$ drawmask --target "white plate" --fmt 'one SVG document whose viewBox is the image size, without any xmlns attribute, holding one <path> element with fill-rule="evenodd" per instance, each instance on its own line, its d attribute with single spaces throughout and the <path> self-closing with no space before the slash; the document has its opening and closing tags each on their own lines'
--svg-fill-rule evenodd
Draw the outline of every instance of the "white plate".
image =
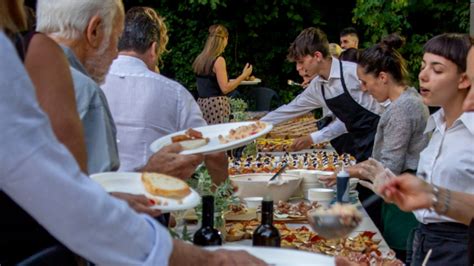
<svg viewBox="0 0 474 266">
<path fill-rule="evenodd" d="M 255 78 L 255 79 L 251 81 L 249 80 L 245 80 L 240 83 L 240 85 L 256 85 L 260 83 L 261 83 L 261 79 L 257 78 Z M 235 80 L 233 79 L 229 80 L 231 81 Z"/>
<path fill-rule="evenodd" d="M 199 204 L 200 200 L 199 194 L 191 188 L 191 194 L 181 200 L 181 204 L 178 200 L 162 197 L 152 195 L 147 192 L 141 182 L 141 173 L 131 172 L 106 172 L 90 175 L 91 179 L 100 184 L 108 192 L 122 192 L 134 194 L 141 194 L 146 196 L 146 197 L 162 203 L 161 205 L 156 205 L 152 207 L 163 211 L 171 211 L 184 210 L 192 208 Z"/>
<path fill-rule="evenodd" d="M 219 124 L 195 128 L 194 129 L 201 132 L 203 135 L 203 137 L 207 137 L 210 139 L 209 143 L 205 145 L 195 149 L 182 151 L 181 154 L 207 154 L 217 152 L 224 151 L 244 146 L 252 141 L 257 138 L 270 132 L 273 127 L 273 125 L 269 123 L 261 122 L 266 124 L 265 128 L 259 132 L 243 139 L 232 141 L 228 143 L 222 144 L 219 142 L 218 137 L 220 135 L 226 136 L 232 128 L 234 129 L 240 126 L 252 124 L 256 122 L 249 121 L 251 122 L 242 122 Z M 163 147 L 172 143 L 170 138 L 176 135 L 184 134 L 185 130 L 179 132 L 173 133 L 155 140 L 150 146 L 151 151 L 156 152 L 160 150 Z"/>
<path fill-rule="evenodd" d="M 228 250 L 244 250 L 256 257 L 264 261 L 268 264 L 275 265 L 310 265 L 314 266 L 318 265 L 322 265 L 326 266 L 331 265 L 335 265 L 334 257 L 308 252 L 290 249 L 280 248 L 252 247 L 246 246 L 215 246 L 211 247 L 206 247 L 206 249 L 211 250 L 225 249 Z"/>
</svg>

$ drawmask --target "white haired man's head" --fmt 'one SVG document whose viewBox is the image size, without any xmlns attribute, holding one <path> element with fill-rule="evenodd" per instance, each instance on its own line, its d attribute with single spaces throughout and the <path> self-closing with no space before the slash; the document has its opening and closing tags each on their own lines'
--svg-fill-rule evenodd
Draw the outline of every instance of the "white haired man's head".
<svg viewBox="0 0 474 266">
<path fill-rule="evenodd" d="M 38 0 L 37 5 L 37 30 L 46 34 L 52 37 L 57 41 L 73 49 L 76 55 L 83 64 L 89 75 L 99 84 L 103 82 L 110 66 L 114 58 L 116 58 L 118 52 L 117 47 L 118 40 L 123 30 L 124 10 L 122 0 Z"/>
</svg>

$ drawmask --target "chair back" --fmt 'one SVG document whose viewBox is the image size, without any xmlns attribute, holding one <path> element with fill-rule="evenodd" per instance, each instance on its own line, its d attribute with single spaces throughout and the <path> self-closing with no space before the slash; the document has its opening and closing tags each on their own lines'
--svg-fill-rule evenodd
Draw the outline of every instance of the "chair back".
<svg viewBox="0 0 474 266">
<path fill-rule="evenodd" d="M 277 93 L 272 89 L 264 87 L 255 87 L 257 88 L 252 88 L 250 92 L 249 93 L 250 101 L 254 101 L 255 103 L 255 111 L 270 111 L 271 107 L 272 101 L 275 101 L 279 106 L 280 100 L 280 99 Z"/>
<path fill-rule="evenodd" d="M 75 254 L 73 253 L 63 246 L 59 245 L 54 246 L 50 247 L 39 252 L 33 255 L 17 264 L 19 266 L 39 266 L 72 265 L 77 265 Z"/>
</svg>

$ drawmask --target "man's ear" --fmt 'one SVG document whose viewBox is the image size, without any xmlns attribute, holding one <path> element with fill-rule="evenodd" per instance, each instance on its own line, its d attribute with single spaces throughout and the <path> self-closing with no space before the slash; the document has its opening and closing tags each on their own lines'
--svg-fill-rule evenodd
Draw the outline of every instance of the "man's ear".
<svg viewBox="0 0 474 266">
<path fill-rule="evenodd" d="M 319 51 L 315 51 L 313 54 L 313 58 L 314 56 L 317 60 L 317 62 L 319 62 L 324 59 L 324 58 L 323 54 Z"/>
<path fill-rule="evenodd" d="M 471 83 L 469 78 L 465 72 L 463 74 L 462 72 L 458 85 L 458 89 L 461 90 L 467 89 L 471 87 Z"/>
<path fill-rule="evenodd" d="M 97 14 L 90 19 L 85 31 L 86 31 L 85 34 L 86 40 L 89 45 L 94 48 L 98 48 L 102 42 L 104 37 L 103 25 L 103 21 Z"/>
<path fill-rule="evenodd" d="M 155 40 L 154 43 L 153 41 L 149 48 L 149 52 L 152 57 L 156 59 L 157 57 L 158 59 L 157 43 Z"/>
</svg>

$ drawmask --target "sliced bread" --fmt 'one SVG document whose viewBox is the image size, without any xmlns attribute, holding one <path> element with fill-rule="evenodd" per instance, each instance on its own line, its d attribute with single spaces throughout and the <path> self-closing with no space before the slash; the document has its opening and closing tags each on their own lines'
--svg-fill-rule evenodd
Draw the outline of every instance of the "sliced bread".
<svg viewBox="0 0 474 266">
<path fill-rule="evenodd" d="M 142 182 L 147 192 L 153 195 L 176 199 L 182 199 L 191 193 L 191 189 L 189 187 L 187 183 L 180 179 L 170 176 L 164 174 L 144 172 L 141 177 Z"/>
<path fill-rule="evenodd" d="M 195 149 L 201 147 L 205 145 L 209 142 L 209 138 L 204 138 L 202 139 L 198 139 L 186 140 L 178 142 L 181 146 L 182 146 L 183 150 L 190 150 Z"/>
</svg>

